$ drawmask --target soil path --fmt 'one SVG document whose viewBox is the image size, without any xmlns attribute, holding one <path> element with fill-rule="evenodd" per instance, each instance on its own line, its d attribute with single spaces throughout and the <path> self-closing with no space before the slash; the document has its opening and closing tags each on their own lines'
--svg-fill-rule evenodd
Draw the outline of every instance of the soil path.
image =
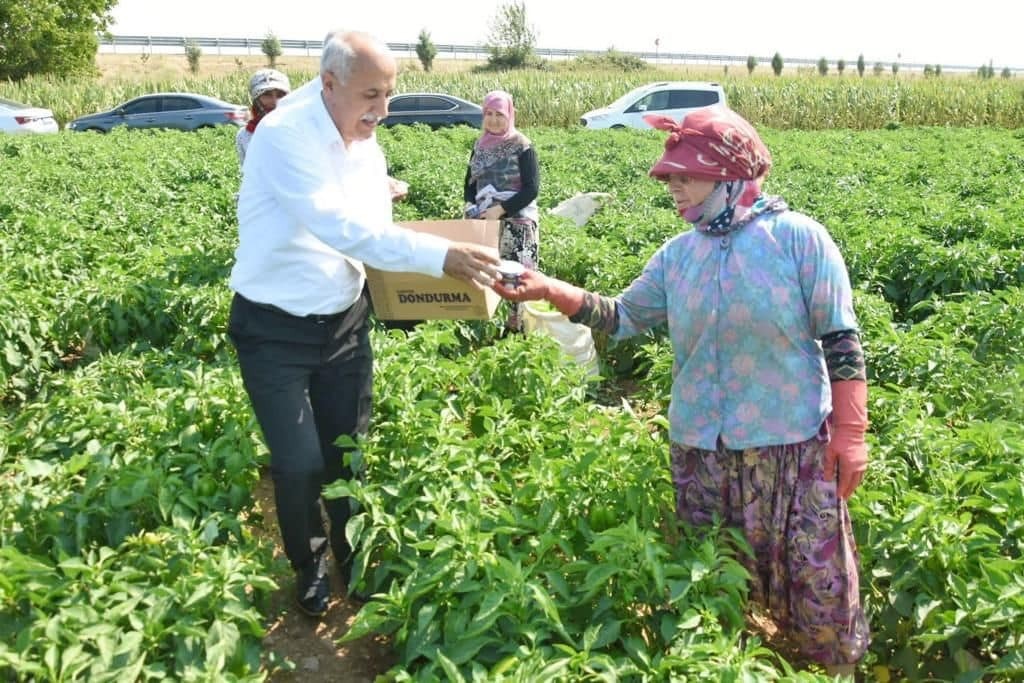
<svg viewBox="0 0 1024 683">
<path fill-rule="evenodd" d="M 264 473 L 253 493 L 264 522 L 253 531 L 274 542 L 274 578 L 280 587 L 272 596 L 264 648 L 269 659 L 272 652 L 278 661 L 286 658 L 295 668 L 290 671 L 274 668 L 269 679 L 273 683 L 289 681 L 348 683 L 370 683 L 393 666 L 396 659 L 386 638 L 370 637 L 338 646 L 337 641 L 346 633 L 360 606 L 339 597 L 334 597 L 325 618 L 314 620 L 299 611 L 294 602 L 294 578 L 281 547 L 272 484 L 268 471 Z M 335 596 L 342 596 L 340 577 L 331 573 Z"/>
</svg>

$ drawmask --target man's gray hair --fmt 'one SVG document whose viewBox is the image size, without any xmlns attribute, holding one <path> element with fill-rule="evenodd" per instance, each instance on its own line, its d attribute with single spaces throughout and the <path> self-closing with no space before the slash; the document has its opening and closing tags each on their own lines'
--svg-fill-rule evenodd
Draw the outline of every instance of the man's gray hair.
<svg viewBox="0 0 1024 683">
<path fill-rule="evenodd" d="M 337 78 L 340 84 L 345 84 L 352 70 L 357 55 L 352 43 L 353 38 L 358 37 L 374 45 L 383 52 L 389 51 L 386 43 L 366 34 L 358 32 L 341 30 L 328 31 L 324 41 L 320 65 L 320 73 L 329 72 Z"/>
</svg>

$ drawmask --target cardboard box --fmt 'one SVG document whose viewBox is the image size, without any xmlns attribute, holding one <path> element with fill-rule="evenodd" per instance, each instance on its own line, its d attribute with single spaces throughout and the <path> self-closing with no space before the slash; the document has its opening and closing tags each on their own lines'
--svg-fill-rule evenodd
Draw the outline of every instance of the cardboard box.
<svg viewBox="0 0 1024 683">
<path fill-rule="evenodd" d="M 376 317 L 383 320 L 490 319 L 501 298 L 490 289 L 481 289 L 446 275 L 440 278 L 414 273 L 381 271 L 367 266 L 365 270 L 369 289 Z M 479 220 L 432 220 L 398 223 L 404 227 L 441 236 L 454 241 L 471 242 L 490 248 L 497 257 L 498 250 L 500 222 Z"/>
</svg>

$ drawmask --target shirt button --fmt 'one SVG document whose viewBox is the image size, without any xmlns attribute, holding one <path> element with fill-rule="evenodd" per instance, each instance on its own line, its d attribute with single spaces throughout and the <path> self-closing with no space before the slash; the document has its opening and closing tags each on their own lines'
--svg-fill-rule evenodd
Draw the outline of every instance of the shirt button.
<svg viewBox="0 0 1024 683">
<path fill-rule="evenodd" d="M 729 236 L 724 236 L 721 238 L 720 247 L 723 251 L 728 248 L 730 244 L 730 240 Z"/>
</svg>

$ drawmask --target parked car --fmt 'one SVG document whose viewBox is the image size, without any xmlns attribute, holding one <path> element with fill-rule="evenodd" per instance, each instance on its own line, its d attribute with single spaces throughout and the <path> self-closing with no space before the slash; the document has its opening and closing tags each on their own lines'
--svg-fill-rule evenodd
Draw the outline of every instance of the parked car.
<svg viewBox="0 0 1024 683">
<path fill-rule="evenodd" d="M 726 103 L 725 92 L 720 84 L 711 82 L 658 82 L 645 85 L 630 91 L 605 107 L 588 112 L 581 117 L 581 123 L 584 127 L 593 129 L 610 128 L 651 128 L 642 118 L 647 114 L 662 114 L 678 120 L 691 111 L 700 107 Z"/>
<path fill-rule="evenodd" d="M 52 111 L 48 109 L 35 107 L 6 99 L 0 98 L 0 132 L 17 134 L 34 133 L 55 133 L 59 131 L 59 125 L 56 121 Z"/>
<path fill-rule="evenodd" d="M 389 102 L 389 115 L 383 120 L 382 125 L 387 126 L 406 124 L 423 123 L 434 129 L 447 126 L 466 125 L 481 129 L 484 113 L 479 105 L 448 94 L 434 93 L 406 93 L 392 96 Z"/>
<path fill-rule="evenodd" d="M 192 93 L 155 93 L 135 98 L 109 111 L 86 115 L 78 118 L 68 124 L 67 129 L 78 131 L 108 132 L 116 126 L 126 126 L 130 128 L 159 128 L 189 131 L 221 125 L 243 126 L 248 121 L 249 113 L 247 108 L 211 97 Z"/>
</svg>

